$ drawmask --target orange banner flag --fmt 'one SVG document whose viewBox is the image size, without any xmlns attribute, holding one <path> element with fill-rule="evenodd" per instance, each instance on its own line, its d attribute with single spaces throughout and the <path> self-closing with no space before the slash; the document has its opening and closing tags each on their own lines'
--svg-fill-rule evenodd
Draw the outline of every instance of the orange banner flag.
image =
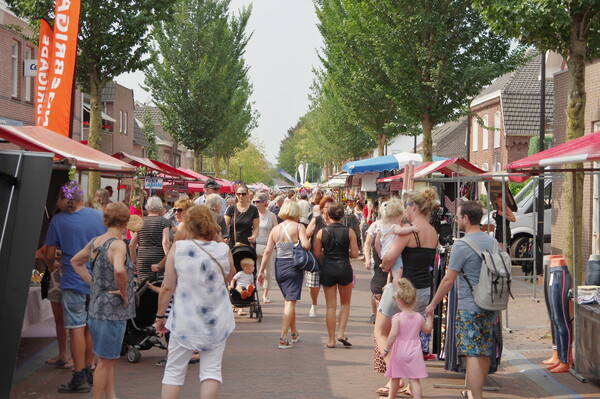
<svg viewBox="0 0 600 399">
<path fill-rule="evenodd" d="M 46 96 L 48 89 L 50 74 L 50 67 L 52 59 L 53 35 L 53 31 L 51 26 L 46 20 L 42 19 L 40 22 L 40 30 L 36 82 L 35 109 L 35 114 L 36 126 L 42 126 L 42 121 L 43 109 L 45 105 Z"/>
<path fill-rule="evenodd" d="M 77 41 L 79 28 L 80 0 L 56 0 L 55 17 L 51 50 L 51 59 L 48 82 L 44 99 L 44 106 L 36 124 L 47 128 L 69 138 L 72 119 L 71 113 L 77 51 Z"/>
</svg>

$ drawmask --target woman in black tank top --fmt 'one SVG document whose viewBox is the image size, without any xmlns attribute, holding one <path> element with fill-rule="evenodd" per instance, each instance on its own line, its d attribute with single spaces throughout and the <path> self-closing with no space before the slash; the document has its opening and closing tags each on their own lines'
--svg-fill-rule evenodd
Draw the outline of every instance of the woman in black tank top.
<svg viewBox="0 0 600 399">
<path fill-rule="evenodd" d="M 411 224 L 417 226 L 419 232 L 412 235 L 397 236 L 391 248 L 383 258 L 381 268 L 387 272 L 395 262 L 398 256 L 402 256 L 403 264 L 403 276 L 410 280 L 417 289 L 417 302 L 415 310 L 422 313 L 429 302 L 433 285 L 430 268 L 435 260 L 437 241 L 437 232 L 429 223 L 429 218 L 434 207 L 439 200 L 435 189 L 428 187 L 409 194 L 405 200 L 405 212 Z M 391 327 L 391 317 L 399 311 L 393 298 L 394 284 L 388 284 L 384 290 L 376 318 L 374 331 L 376 342 L 375 353 L 376 357 L 385 347 Z"/>
<path fill-rule="evenodd" d="M 349 258 L 358 258 L 358 244 L 355 232 L 340 223 L 344 215 L 344 204 L 336 203 L 328 207 L 325 215 L 331 223 L 317 233 L 314 244 L 314 254 L 320 259 L 321 271 L 320 281 L 324 291 L 326 303 L 326 322 L 329 338 L 327 347 L 332 348 L 336 346 L 336 297 L 339 290 L 340 302 L 339 323 L 338 327 L 337 340 L 345 346 L 352 346 L 345 334 L 350 311 L 350 302 L 352 290 L 353 273 Z"/>
</svg>

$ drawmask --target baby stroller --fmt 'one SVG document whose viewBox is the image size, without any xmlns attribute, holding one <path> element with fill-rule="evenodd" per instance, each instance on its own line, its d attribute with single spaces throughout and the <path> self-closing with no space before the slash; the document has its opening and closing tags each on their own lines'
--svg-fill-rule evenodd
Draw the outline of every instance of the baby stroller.
<svg viewBox="0 0 600 399">
<path fill-rule="evenodd" d="M 137 363 L 141 357 L 140 350 L 147 350 L 153 347 L 157 347 L 161 349 L 166 349 L 165 345 L 153 326 L 158 306 L 158 294 L 154 292 L 146 285 L 144 280 L 136 290 L 136 317 L 128 320 L 121 350 L 121 355 L 127 355 L 127 360 L 131 363 Z M 162 282 L 162 276 L 150 278 L 148 281 L 159 287 Z"/>
<path fill-rule="evenodd" d="M 249 297 L 243 299 L 240 293 L 234 288 L 230 290 L 230 298 L 232 305 L 236 308 L 248 308 L 250 317 L 251 318 L 257 317 L 258 322 L 261 322 L 263 316 L 258 294 L 257 289 L 255 289 Z M 237 246 L 232 249 L 232 255 L 236 271 L 242 271 L 241 262 L 245 258 L 249 258 L 256 262 L 257 257 L 255 249 L 250 246 Z M 257 270 L 259 265 L 255 265 L 253 276 L 253 282 L 255 287 L 257 287 Z"/>
</svg>

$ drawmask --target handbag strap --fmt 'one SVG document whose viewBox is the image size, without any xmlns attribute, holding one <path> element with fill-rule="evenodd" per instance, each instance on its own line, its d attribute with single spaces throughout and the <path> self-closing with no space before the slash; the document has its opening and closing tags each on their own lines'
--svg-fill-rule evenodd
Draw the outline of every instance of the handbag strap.
<svg viewBox="0 0 600 399">
<path fill-rule="evenodd" d="M 227 286 L 226 277 L 222 265 L 207 251 L 194 240 L 192 239 L 191 241 L 203 251 L 216 263 L 220 270 L 222 274 L 226 288 Z"/>
<path fill-rule="evenodd" d="M 233 242 L 236 243 L 237 243 L 237 235 L 236 220 L 238 212 L 237 205 L 238 204 L 234 204 L 234 214 L 233 221 L 234 233 Z"/>
</svg>

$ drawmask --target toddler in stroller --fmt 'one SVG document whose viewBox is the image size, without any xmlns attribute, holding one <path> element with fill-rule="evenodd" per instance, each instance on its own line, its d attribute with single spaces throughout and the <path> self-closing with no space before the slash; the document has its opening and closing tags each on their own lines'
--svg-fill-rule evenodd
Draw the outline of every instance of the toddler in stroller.
<svg viewBox="0 0 600 399">
<path fill-rule="evenodd" d="M 234 289 L 238 291 L 242 299 L 246 299 L 251 296 L 255 289 L 254 281 L 255 261 L 250 258 L 243 258 L 240 262 L 241 267 L 242 271 L 237 272 L 232 279 L 230 284 L 229 289 Z"/>
<path fill-rule="evenodd" d="M 256 270 L 255 266 L 256 258 L 256 251 L 250 246 L 239 246 L 232 249 L 232 255 L 235 267 L 238 272 L 234 277 L 230 286 L 230 299 L 234 308 L 238 309 L 238 314 L 245 315 L 242 309 L 249 308 L 250 318 L 256 317 L 260 323 L 262 319 L 262 310 L 259 301 L 256 289 Z"/>
<path fill-rule="evenodd" d="M 127 355 L 127 360 L 131 363 L 136 363 L 140 360 L 141 356 L 140 350 L 147 350 L 153 347 L 157 347 L 161 349 L 166 349 L 166 347 L 153 325 L 155 319 L 158 303 L 158 293 L 151 289 L 145 280 L 136 290 L 136 317 L 127 321 L 127 325 L 123 341 L 121 352 L 122 355 Z M 162 284 L 162 276 L 160 277 L 152 277 L 147 281 L 157 288 Z"/>
</svg>

